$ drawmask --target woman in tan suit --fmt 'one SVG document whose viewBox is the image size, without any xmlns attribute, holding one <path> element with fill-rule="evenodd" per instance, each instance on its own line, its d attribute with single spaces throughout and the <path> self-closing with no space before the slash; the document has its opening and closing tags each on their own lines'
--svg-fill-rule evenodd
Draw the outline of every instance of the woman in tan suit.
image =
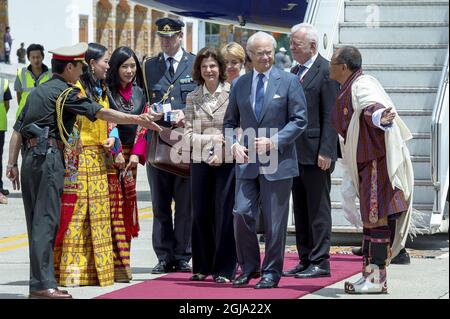
<svg viewBox="0 0 450 319">
<path fill-rule="evenodd" d="M 194 91 L 188 94 L 186 105 L 186 114 L 185 137 L 191 146 L 191 196 L 193 212 L 192 231 L 192 247 L 193 275 L 190 280 L 201 281 L 212 275 L 214 280 L 219 283 L 228 283 L 234 278 L 237 260 L 233 228 L 233 216 L 232 212 L 234 203 L 235 184 L 234 163 L 224 163 L 224 156 L 223 120 L 228 104 L 230 84 L 226 82 L 226 65 L 223 58 L 219 52 L 211 48 L 204 48 L 198 53 L 194 65 L 193 78 L 199 85 Z"/>
</svg>

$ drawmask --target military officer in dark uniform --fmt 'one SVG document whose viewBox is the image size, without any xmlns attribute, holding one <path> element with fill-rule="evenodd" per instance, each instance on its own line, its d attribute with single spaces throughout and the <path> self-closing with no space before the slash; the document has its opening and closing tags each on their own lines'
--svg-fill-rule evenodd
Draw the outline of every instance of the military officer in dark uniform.
<svg viewBox="0 0 450 319">
<path fill-rule="evenodd" d="M 17 162 L 20 149 L 22 147 L 22 160 L 21 175 L 25 177 L 21 182 L 23 199 L 26 217 L 29 242 L 30 274 L 30 298 L 49 298 L 68 299 L 72 296 L 66 291 L 58 290 L 54 274 L 53 249 L 59 223 L 60 213 L 65 171 L 63 154 L 64 142 L 71 131 L 75 122 L 77 114 L 86 116 L 92 121 L 100 119 L 123 124 L 136 124 L 157 130 L 161 128 L 151 120 L 159 118 L 156 114 L 130 115 L 112 110 L 104 109 L 98 104 L 81 95 L 79 89 L 72 86 L 79 78 L 82 73 L 84 55 L 88 47 L 87 43 L 81 43 L 75 46 L 53 50 L 52 68 L 54 76 L 51 80 L 40 86 L 29 95 L 23 111 L 14 126 L 14 130 L 10 143 L 8 167 L 7 174 L 13 184 L 14 189 L 20 189 L 19 172 Z"/>
<path fill-rule="evenodd" d="M 172 271 L 190 272 L 191 268 L 188 263 L 191 257 L 191 214 L 190 191 L 190 180 L 156 168 L 147 164 L 147 173 L 151 189 L 153 210 L 154 215 L 152 240 L 154 249 L 159 261 L 151 273 L 164 273 Z M 167 98 L 164 102 L 170 105 L 177 118 L 172 122 L 161 121 L 157 123 L 167 127 L 173 126 L 184 127 L 184 112 L 187 94 L 194 90 L 197 85 L 192 78 L 193 65 L 195 56 L 182 49 L 181 45 L 183 38 L 182 28 L 185 24 L 179 20 L 168 18 L 160 18 L 156 23 L 162 51 L 158 56 L 146 60 L 143 65 L 145 82 L 148 97 L 150 105 L 161 101 L 166 93 Z M 175 220 L 173 226 L 171 205 L 173 199 L 175 203 Z M 150 141 L 150 134 L 146 140 Z"/>
</svg>

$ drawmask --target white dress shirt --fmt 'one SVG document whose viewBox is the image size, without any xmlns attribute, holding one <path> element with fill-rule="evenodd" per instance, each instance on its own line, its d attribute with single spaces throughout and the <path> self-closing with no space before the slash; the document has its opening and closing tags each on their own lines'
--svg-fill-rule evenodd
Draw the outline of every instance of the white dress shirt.
<svg viewBox="0 0 450 319">
<path fill-rule="evenodd" d="M 317 58 L 318 57 L 318 53 L 315 54 L 315 55 L 311 57 L 308 61 L 306 61 L 303 65 L 306 69 L 300 74 L 299 75 L 300 80 L 304 79 L 303 78 L 312 66 Z"/>
<path fill-rule="evenodd" d="M 258 76 L 259 72 L 257 72 L 254 68 L 253 73 L 253 77 L 251 95 L 251 102 L 253 110 L 255 110 L 255 105 L 256 93 L 257 85 L 259 80 Z M 270 69 L 265 72 L 264 73 L 265 76 L 263 80 L 264 86 L 264 92 L 266 92 L 269 79 L 269 76 L 272 69 L 272 66 Z"/>
<path fill-rule="evenodd" d="M 178 65 L 180 63 L 184 53 L 181 47 L 180 48 L 176 54 L 172 57 L 174 59 L 173 63 L 174 73 L 176 73 Z M 164 59 L 166 64 L 167 70 L 170 66 L 170 63 L 167 58 L 171 57 L 165 53 L 162 54 L 164 54 Z"/>
</svg>

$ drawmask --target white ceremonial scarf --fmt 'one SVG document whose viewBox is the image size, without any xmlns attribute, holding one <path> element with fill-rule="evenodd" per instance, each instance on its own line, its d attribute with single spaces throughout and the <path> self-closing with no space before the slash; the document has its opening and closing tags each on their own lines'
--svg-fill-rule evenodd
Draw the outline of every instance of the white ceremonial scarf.
<svg viewBox="0 0 450 319">
<path fill-rule="evenodd" d="M 404 192 L 405 200 L 409 202 L 408 212 L 402 214 L 396 223 L 396 235 L 392 247 L 392 255 L 394 258 L 404 246 L 406 241 L 411 221 L 413 198 L 414 176 L 409 150 L 406 145 L 406 141 L 412 139 L 412 134 L 397 114 L 393 121 L 392 128 L 385 132 L 386 158 L 388 174 L 393 188 L 396 187 Z M 359 119 L 361 114 L 366 107 L 376 103 L 384 105 L 386 107 L 392 107 L 392 111 L 396 112 L 392 101 L 378 81 L 373 77 L 369 75 L 361 75 L 352 83 L 352 101 L 354 112 L 348 128 L 346 142 L 344 146 L 344 155 L 348 162 L 348 166 L 354 186 L 359 198 L 359 182 L 357 162 L 357 149 L 359 137 Z"/>
</svg>

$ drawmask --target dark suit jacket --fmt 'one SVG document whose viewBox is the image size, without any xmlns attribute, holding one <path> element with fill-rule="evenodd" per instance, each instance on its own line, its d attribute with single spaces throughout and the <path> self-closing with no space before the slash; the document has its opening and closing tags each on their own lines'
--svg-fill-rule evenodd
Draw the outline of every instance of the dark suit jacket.
<svg viewBox="0 0 450 319">
<path fill-rule="evenodd" d="M 301 82 L 307 102 L 308 114 L 308 126 L 306 130 L 296 141 L 297 154 L 299 163 L 305 165 L 317 165 L 317 159 L 319 154 L 329 157 L 334 161 L 337 159 L 337 150 L 338 136 L 331 124 L 331 114 L 334 107 L 339 89 L 339 83 L 329 78 L 329 62 L 319 54 L 317 58 Z M 291 73 L 298 74 L 299 64 L 291 69 Z"/>
<path fill-rule="evenodd" d="M 278 166 L 276 172 L 265 174 L 266 180 L 273 181 L 286 179 L 298 176 L 298 169 L 297 158 L 294 141 L 304 130 L 307 125 L 307 118 L 306 101 L 301 87 L 297 78 L 291 74 L 272 67 L 265 95 L 261 116 L 257 120 L 252 104 L 251 95 L 253 72 L 248 73 L 240 77 L 232 87 L 227 111 L 224 120 L 225 136 L 230 146 L 234 141 L 230 140 L 226 130 L 230 128 L 235 129 L 241 127 L 244 131 L 244 136 L 247 129 L 254 129 L 262 137 L 272 138 L 278 145 L 278 155 Z M 260 163 L 258 158 L 255 163 L 236 164 L 236 178 L 253 179 L 259 176 L 261 166 L 267 166 Z M 242 143 L 248 148 L 251 155 L 253 140 L 250 136 L 247 142 Z M 277 133 L 270 129 L 278 129 Z"/>
<path fill-rule="evenodd" d="M 165 62 L 163 53 L 161 53 L 157 56 L 146 60 L 143 65 L 143 70 L 147 97 L 150 105 L 160 101 L 171 85 L 173 85 L 173 88 L 166 103 L 171 103 L 173 109 L 184 109 L 186 105 L 186 100 L 187 94 L 191 92 L 197 87 L 197 83 L 192 78 L 193 65 L 195 57 L 196 56 L 185 51 L 177 68 L 175 75 L 173 79 L 170 78 L 169 72 Z M 170 126 L 170 123 L 165 123 L 159 120 L 158 124 L 162 124 L 166 126 Z"/>
</svg>

